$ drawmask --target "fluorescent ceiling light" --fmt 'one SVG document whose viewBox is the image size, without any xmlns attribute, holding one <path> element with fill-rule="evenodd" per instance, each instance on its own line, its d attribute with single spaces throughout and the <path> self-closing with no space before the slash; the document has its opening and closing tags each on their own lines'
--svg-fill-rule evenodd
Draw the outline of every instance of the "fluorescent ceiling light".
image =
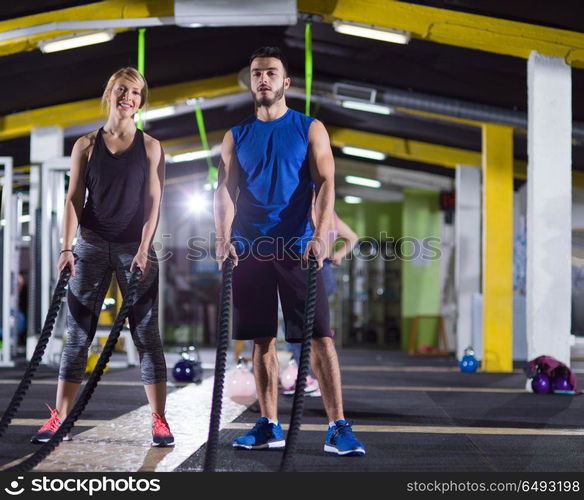
<svg viewBox="0 0 584 500">
<path fill-rule="evenodd" d="M 345 195 L 344 200 L 347 204 L 359 204 L 362 202 L 362 198 L 355 196 L 346 196 Z"/>
<path fill-rule="evenodd" d="M 350 109 L 381 114 L 385 115 L 389 115 L 392 110 L 390 107 L 382 105 L 372 103 L 355 101 L 346 100 L 341 102 L 341 106 L 345 108 Z"/>
<path fill-rule="evenodd" d="M 205 158 L 214 156 L 220 153 L 221 145 L 214 145 L 210 150 L 198 150 L 179 154 L 170 156 L 170 161 L 175 162 L 180 162 L 191 161 Z"/>
<path fill-rule="evenodd" d="M 175 115 L 175 106 L 167 106 L 165 107 L 150 109 L 146 111 L 142 111 L 141 116 L 142 120 L 146 121 L 158 119 Z M 137 112 L 135 115 L 135 121 L 138 121 L 139 117 Z"/>
<path fill-rule="evenodd" d="M 76 35 L 68 37 L 61 37 L 39 42 L 39 48 L 44 53 L 49 53 L 76 48 L 84 46 L 107 42 L 112 40 L 114 36 L 113 31 L 102 31 Z"/>
<path fill-rule="evenodd" d="M 377 151 L 355 147 L 349 146 L 343 146 L 342 149 L 343 154 L 365 158 L 369 159 L 378 160 L 383 160 L 387 157 L 384 153 Z"/>
<path fill-rule="evenodd" d="M 213 156 L 212 150 L 200 150 L 196 151 L 188 152 L 171 156 L 172 162 L 176 163 L 181 162 L 191 161 L 205 158 Z"/>
<path fill-rule="evenodd" d="M 389 42 L 403 44 L 407 44 L 411 37 L 411 33 L 404 31 L 385 28 L 381 28 L 371 25 L 366 25 L 344 21 L 335 21 L 333 24 L 335 31 L 344 34 L 374 39 Z"/>
<path fill-rule="evenodd" d="M 199 105 L 206 100 L 205 99 L 204 97 L 193 97 L 195 98 L 190 98 L 186 100 L 186 104 L 189 105 Z"/>
<path fill-rule="evenodd" d="M 345 181 L 350 184 L 374 188 L 381 188 L 381 182 L 377 180 L 366 178 L 355 176 L 346 176 Z"/>
</svg>

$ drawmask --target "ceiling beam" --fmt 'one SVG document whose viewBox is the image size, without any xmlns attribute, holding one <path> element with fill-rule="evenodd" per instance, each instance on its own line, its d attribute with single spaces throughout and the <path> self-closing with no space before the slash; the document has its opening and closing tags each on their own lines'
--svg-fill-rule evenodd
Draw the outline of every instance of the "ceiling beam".
<svg viewBox="0 0 584 500">
<path fill-rule="evenodd" d="M 335 147 L 353 146 L 382 152 L 390 156 L 412 161 L 435 164 L 443 167 L 454 168 L 458 165 L 481 166 L 481 153 L 469 150 L 402 138 L 344 128 L 328 127 L 331 142 Z"/>
<path fill-rule="evenodd" d="M 67 30 L 59 29 L 59 23 L 105 20 L 162 18 L 174 15 L 174 0 L 107 0 L 86 5 L 51 11 L 8 20 L 0 22 L 0 56 L 37 49 L 39 42 L 43 40 L 69 35 L 87 30 Z M 127 28 L 115 28 L 116 32 L 127 31 Z M 37 28 L 39 32 L 30 32 L 32 28 Z M 58 29 L 55 29 L 50 25 L 54 25 Z"/>
<path fill-rule="evenodd" d="M 449 147 L 425 142 L 343 128 L 333 127 L 327 127 L 333 147 L 341 148 L 348 145 L 381 151 L 391 156 L 411 161 L 419 162 L 453 168 L 460 164 L 464 165 L 480 167 L 482 157 L 480 152 L 471 151 L 460 148 Z M 178 154 L 201 147 L 201 141 L 197 134 L 191 135 L 161 142 L 166 154 Z M 514 178 L 526 180 L 527 175 L 527 163 L 521 160 L 514 160 Z M 211 144 L 219 143 L 222 139 L 227 130 L 208 131 L 208 139 Z M 584 189 L 584 172 L 573 171 L 573 185 Z M 381 168 L 385 165 L 371 161 L 360 160 L 362 164 Z M 351 160 L 347 158 L 337 159 L 345 163 Z M 21 166 L 22 171 L 28 171 L 28 166 Z"/>
<path fill-rule="evenodd" d="M 578 68 L 584 68 L 584 34 L 576 32 L 480 15 L 412 4 L 407 2 L 388 0 L 298 0 L 298 8 L 300 12 L 321 16 L 328 22 L 343 20 L 381 27 L 397 29 L 410 32 L 414 37 L 438 43 L 462 47 L 527 59 L 532 50 L 547 56 L 563 58 L 566 63 Z"/>
<path fill-rule="evenodd" d="M 460 148 L 451 147 L 425 142 L 345 128 L 335 127 L 327 127 L 332 145 L 338 148 L 345 146 L 351 146 L 380 151 L 390 156 L 410 161 L 431 164 L 454 169 L 457 165 L 464 165 L 480 167 L 482 157 L 481 153 Z M 194 135 L 162 142 L 163 147 L 167 153 L 177 154 L 191 150 L 199 145 L 199 138 Z M 525 161 L 515 159 L 515 178 L 526 179 L 527 165 Z M 210 132 L 209 137 L 209 142 L 218 143 L 227 130 Z M 365 162 L 370 165 L 383 166 L 375 161 Z"/>
<path fill-rule="evenodd" d="M 392 157 L 453 168 L 459 164 L 481 166 L 481 153 L 473 151 L 431 143 L 344 128 L 328 127 L 333 146 L 341 148 L 346 145 L 381 151 Z M 33 128 L 57 125 L 63 128 L 102 121 L 104 116 L 100 109 L 100 98 L 95 98 L 46 107 L 0 117 L 0 141 L 30 134 Z M 151 89 L 149 107 L 155 108 L 185 101 L 190 98 L 199 97 L 212 98 L 241 93 L 242 88 L 238 82 L 237 74 L 180 83 Z M 521 179 L 526 179 L 527 166 L 525 161 L 514 160 L 514 177 Z M 177 146 L 182 143 L 185 150 L 192 146 L 184 141 L 179 139 L 167 144 L 170 150 L 175 149 L 175 155 L 179 152 Z M 584 188 L 584 173 L 574 171 L 573 176 L 574 184 Z"/>
<path fill-rule="evenodd" d="M 409 31 L 414 37 L 440 43 L 518 57 L 527 58 L 532 50 L 548 56 L 561 57 L 574 67 L 584 68 L 584 34 L 576 32 L 480 15 L 390 0 L 298 0 L 298 8 L 301 12 L 321 16 L 327 23 L 338 19 Z M 8 20 L 0 22 L 0 35 L 29 28 L 58 23 L 106 20 L 168 18 L 174 16 L 174 0 L 107 0 L 86 5 L 57 10 Z M 66 30 L 58 29 L 30 35 L 16 36 L 6 40 L 0 40 L 0 56 L 18 52 L 34 50 L 42 40 L 71 34 L 80 30 Z M 115 31 L 126 31 L 124 27 Z"/>
<path fill-rule="evenodd" d="M 437 165 L 454 169 L 457 165 L 463 165 L 481 167 L 482 153 L 474 151 L 408 139 L 343 128 L 327 127 L 332 145 L 339 148 L 346 146 L 352 146 L 379 151 L 391 156 L 407 160 Z M 527 179 L 527 161 L 514 159 L 514 178 L 523 180 Z M 573 171 L 572 176 L 573 185 L 584 189 L 584 172 Z"/>
<path fill-rule="evenodd" d="M 57 125 L 64 128 L 82 124 L 103 121 L 105 117 L 100 108 L 101 98 L 94 98 L 85 100 L 50 106 L 8 115 L 0 117 L 0 141 L 30 134 L 33 128 Z M 237 73 L 223 76 L 186 82 L 165 86 L 150 89 L 149 102 L 149 107 L 154 108 L 183 102 L 190 98 L 204 97 L 209 99 L 232 94 L 240 93 L 242 89 L 237 80 Z"/>
<path fill-rule="evenodd" d="M 327 126 L 331 143 L 334 147 L 352 146 L 381 151 L 390 156 L 412 161 L 436 165 L 444 167 L 453 168 L 460 164 L 479 167 L 481 163 L 481 153 L 458 148 L 449 147 L 431 143 L 410 140 L 392 136 L 378 134 L 351 129 Z M 171 150 L 174 155 L 200 146 L 200 140 L 197 135 L 193 135 L 162 142 L 163 147 L 167 153 Z M 227 129 L 208 133 L 209 142 L 216 143 L 220 142 Z M 368 165 L 383 166 L 383 165 L 373 161 L 366 161 Z M 526 169 L 526 163 L 518 160 L 517 165 Z"/>
</svg>

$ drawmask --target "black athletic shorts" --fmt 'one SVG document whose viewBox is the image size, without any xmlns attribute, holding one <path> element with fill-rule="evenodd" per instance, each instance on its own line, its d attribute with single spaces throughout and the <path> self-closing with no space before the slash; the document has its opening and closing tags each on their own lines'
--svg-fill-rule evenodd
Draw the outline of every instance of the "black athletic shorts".
<svg viewBox="0 0 584 500">
<path fill-rule="evenodd" d="M 308 272 L 305 266 L 301 267 L 300 257 L 295 258 L 287 256 L 266 260 L 259 260 L 252 255 L 248 255 L 234 268 L 233 281 L 233 338 L 237 340 L 250 340 L 258 338 L 276 337 L 278 324 L 278 292 L 283 313 L 285 328 L 285 337 L 288 342 L 301 342 L 303 338 L 303 324 Z M 322 272 L 317 272 L 317 296 L 313 337 L 332 337 L 330 326 L 329 307 Z"/>
</svg>

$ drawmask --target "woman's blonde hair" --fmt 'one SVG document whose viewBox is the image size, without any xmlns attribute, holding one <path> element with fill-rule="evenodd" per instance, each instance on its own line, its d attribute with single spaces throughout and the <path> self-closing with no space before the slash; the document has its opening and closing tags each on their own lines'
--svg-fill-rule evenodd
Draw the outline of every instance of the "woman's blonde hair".
<svg viewBox="0 0 584 500">
<path fill-rule="evenodd" d="M 139 71 L 132 67 L 124 67 L 112 74 L 108 81 L 101 100 L 101 108 L 107 112 L 109 112 L 109 97 L 112 89 L 116 81 L 120 78 L 126 78 L 132 82 L 142 86 L 141 91 L 141 97 L 140 108 L 146 106 L 148 98 L 148 85 L 143 75 Z"/>
</svg>

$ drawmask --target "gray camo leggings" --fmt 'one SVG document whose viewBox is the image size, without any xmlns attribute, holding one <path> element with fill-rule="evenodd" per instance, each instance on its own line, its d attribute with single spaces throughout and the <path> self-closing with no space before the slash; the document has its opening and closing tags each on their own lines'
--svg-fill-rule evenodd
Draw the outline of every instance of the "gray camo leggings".
<svg viewBox="0 0 584 500">
<path fill-rule="evenodd" d="M 125 295 L 130 275 L 129 268 L 139 246 L 139 242 L 125 243 L 108 242 L 95 233 L 80 226 L 77 243 L 74 249 L 76 276 L 70 280 L 68 288 L 67 341 L 62 353 L 59 375 L 60 380 L 76 383 L 82 382 L 88 355 L 88 349 L 94 337 L 102 305 L 114 272 L 123 295 Z M 128 317 L 132 337 L 140 357 L 142 382 L 147 385 L 166 381 L 166 365 L 158 325 L 158 262 L 154 260 L 144 281 L 138 283 L 137 300 Z"/>
</svg>

